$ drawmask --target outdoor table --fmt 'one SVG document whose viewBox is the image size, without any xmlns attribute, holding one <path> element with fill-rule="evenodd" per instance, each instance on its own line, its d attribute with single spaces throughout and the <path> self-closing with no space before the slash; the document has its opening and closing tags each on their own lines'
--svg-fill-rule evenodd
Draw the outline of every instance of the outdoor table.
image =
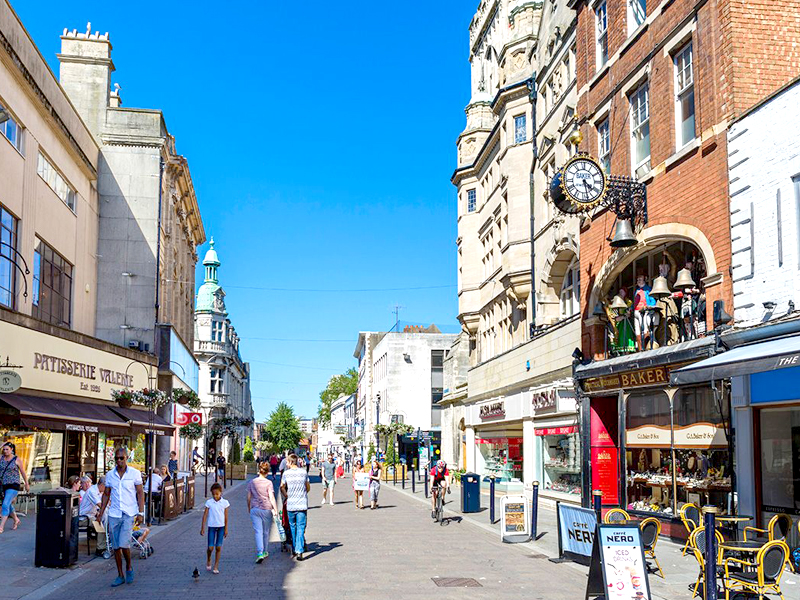
<svg viewBox="0 0 800 600">
<path fill-rule="evenodd" d="M 738 539 L 738 523 L 752 521 L 754 517 L 746 515 L 719 515 L 715 517 L 716 525 L 721 528 L 729 529 L 733 534 L 734 541 Z"/>
<path fill-rule="evenodd" d="M 748 553 L 756 553 L 768 542 L 760 541 L 726 541 L 720 545 L 722 549 L 733 552 Z"/>
</svg>

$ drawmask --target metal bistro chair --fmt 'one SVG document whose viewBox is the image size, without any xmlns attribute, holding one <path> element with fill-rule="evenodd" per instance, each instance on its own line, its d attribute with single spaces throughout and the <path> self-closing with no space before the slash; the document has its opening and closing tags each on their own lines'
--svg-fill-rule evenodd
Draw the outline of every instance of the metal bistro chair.
<svg viewBox="0 0 800 600">
<path fill-rule="evenodd" d="M 93 538 L 95 542 L 95 548 L 97 545 L 98 537 L 90 518 L 86 515 L 78 516 L 78 533 L 86 532 L 87 553 L 91 556 L 92 553 L 90 543 Z"/>
<path fill-rule="evenodd" d="M 663 570 L 661 568 L 655 554 L 655 548 L 660 535 L 661 527 L 661 521 L 653 516 L 642 521 L 639 526 L 641 533 L 641 539 L 646 559 L 649 558 L 654 561 L 661 577 L 664 578 Z"/>
<path fill-rule="evenodd" d="M 703 590 L 703 595 L 705 592 L 704 578 L 705 572 L 705 555 L 706 535 L 704 526 L 698 526 L 689 537 L 689 542 L 690 548 L 699 565 L 699 573 L 693 590 L 692 599 L 696 596 L 699 589 Z M 718 567 L 717 570 L 718 576 L 722 576 L 723 572 L 722 567 L 722 560 L 723 552 L 721 545 L 725 542 L 722 534 L 717 530 L 715 530 L 715 536 L 717 544 L 717 554 L 716 559 Z"/>
<path fill-rule="evenodd" d="M 687 540 L 682 550 L 682 554 L 684 557 L 690 548 L 689 537 L 698 526 L 700 523 L 700 511 L 698 506 L 692 503 L 687 503 L 681 507 L 679 513 L 682 522 L 687 531 Z"/>
<path fill-rule="evenodd" d="M 750 562 L 730 557 L 724 561 L 724 577 L 725 599 L 729 600 L 731 591 L 743 591 L 758 595 L 759 600 L 763 600 L 765 592 L 776 593 L 781 599 L 785 600 L 780 588 L 780 580 L 790 552 L 786 543 L 782 540 L 773 540 L 765 544 L 759 551 L 754 562 Z M 756 570 L 732 571 L 728 569 L 731 564 Z"/>
<path fill-rule="evenodd" d="M 792 518 L 787 514 L 781 513 L 773 516 L 767 525 L 767 529 L 763 529 L 750 526 L 744 527 L 744 540 L 748 542 L 748 532 L 754 532 L 754 535 L 751 535 L 751 540 L 759 538 L 766 539 L 768 541 L 773 541 L 778 540 L 785 541 L 793 525 Z"/>
<path fill-rule="evenodd" d="M 610 524 L 622 522 L 630 520 L 630 515 L 624 510 L 620 508 L 614 508 L 609 510 L 606 514 L 603 519 L 604 524 Z"/>
</svg>

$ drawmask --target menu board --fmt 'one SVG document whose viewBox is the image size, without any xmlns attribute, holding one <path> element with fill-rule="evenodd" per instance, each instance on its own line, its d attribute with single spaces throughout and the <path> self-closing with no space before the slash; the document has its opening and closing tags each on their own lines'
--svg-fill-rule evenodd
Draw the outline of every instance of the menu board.
<svg viewBox="0 0 800 600">
<path fill-rule="evenodd" d="M 186 509 L 190 510 L 194 508 L 195 492 L 195 478 L 193 475 L 187 478 L 186 503 Z"/>
<path fill-rule="evenodd" d="M 614 447 L 592 447 L 591 454 L 592 483 L 593 488 L 601 491 L 603 505 L 618 505 L 618 500 L 619 471 L 618 460 L 618 450 Z"/>
<path fill-rule="evenodd" d="M 185 478 L 180 480 L 176 480 L 175 484 L 176 488 L 176 514 L 184 513 L 185 507 L 185 488 L 186 482 Z"/>
<path fill-rule="evenodd" d="M 162 515 L 164 519 L 171 520 L 177 516 L 177 512 L 175 488 L 175 483 L 171 481 L 169 482 L 165 482 L 162 486 Z"/>
<path fill-rule="evenodd" d="M 651 600 L 645 557 L 638 526 L 634 525 L 604 525 L 598 528 L 599 532 L 595 539 L 587 586 L 586 598 L 603 596 L 607 600 Z"/>
<path fill-rule="evenodd" d="M 525 507 L 524 503 L 514 502 L 505 503 L 504 509 L 505 513 L 504 523 L 506 532 L 524 532 L 525 528 Z"/>
<path fill-rule="evenodd" d="M 530 519 L 527 499 L 523 496 L 505 496 L 501 498 L 501 523 L 500 532 L 502 541 L 516 543 L 529 541 L 530 532 L 529 527 Z"/>
</svg>

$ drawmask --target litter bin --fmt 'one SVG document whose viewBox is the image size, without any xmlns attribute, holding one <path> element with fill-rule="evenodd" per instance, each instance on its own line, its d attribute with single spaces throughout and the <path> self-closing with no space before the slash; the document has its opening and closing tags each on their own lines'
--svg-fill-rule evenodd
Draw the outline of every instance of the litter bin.
<svg viewBox="0 0 800 600">
<path fill-rule="evenodd" d="M 40 567 L 63 568 L 69 567 L 77 561 L 78 549 L 79 494 L 66 490 L 53 490 L 40 493 L 37 497 L 37 511 L 35 545 L 35 566 Z"/>
<path fill-rule="evenodd" d="M 478 474 L 474 473 L 466 473 L 461 476 L 461 513 L 471 513 L 480 511 L 480 478 Z"/>
</svg>

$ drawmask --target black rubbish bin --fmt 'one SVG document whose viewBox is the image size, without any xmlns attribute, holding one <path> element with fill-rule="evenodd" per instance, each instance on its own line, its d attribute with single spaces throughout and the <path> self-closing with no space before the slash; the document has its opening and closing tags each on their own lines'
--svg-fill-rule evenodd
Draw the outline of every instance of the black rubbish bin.
<svg viewBox="0 0 800 600">
<path fill-rule="evenodd" d="M 37 494 L 37 511 L 35 544 L 35 566 L 40 567 L 63 568 L 69 567 L 77 561 L 78 549 L 79 494 L 66 490 L 52 490 Z"/>
<path fill-rule="evenodd" d="M 461 513 L 472 513 L 480 511 L 480 476 L 474 473 L 466 473 L 461 476 Z"/>
</svg>

